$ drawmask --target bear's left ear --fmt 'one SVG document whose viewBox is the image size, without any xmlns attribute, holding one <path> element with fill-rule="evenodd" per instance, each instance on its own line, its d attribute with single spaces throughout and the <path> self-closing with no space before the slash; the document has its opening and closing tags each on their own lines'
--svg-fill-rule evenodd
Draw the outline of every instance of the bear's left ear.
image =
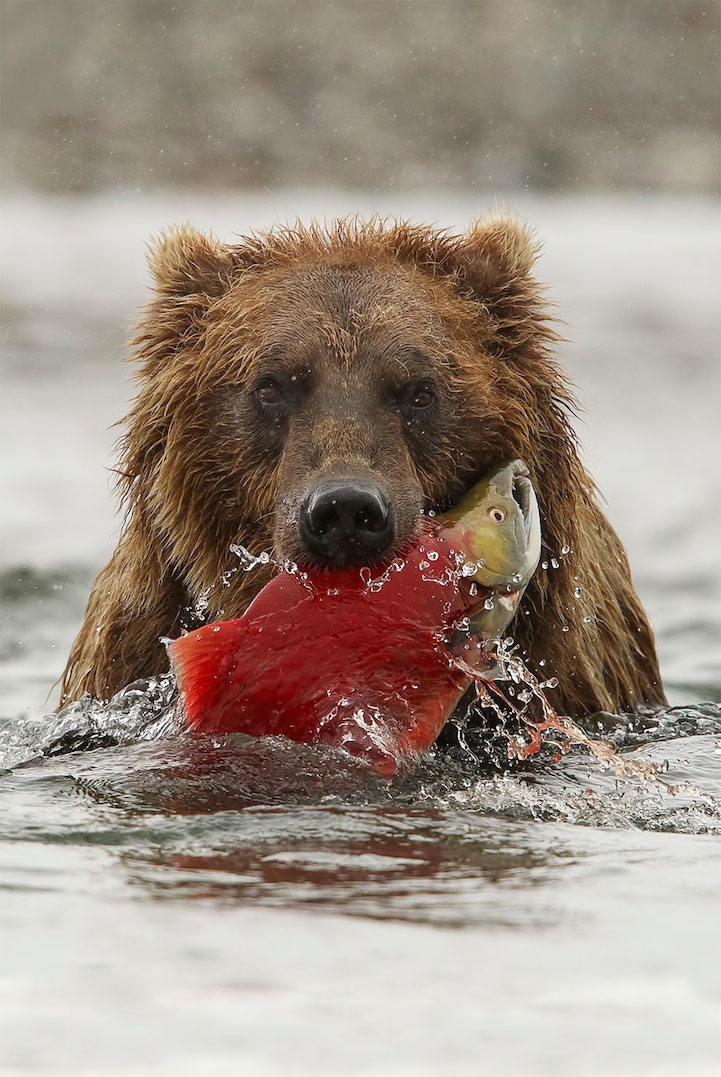
<svg viewBox="0 0 721 1077">
<path fill-rule="evenodd" d="M 534 361 L 559 339 L 552 326 L 554 319 L 547 300 L 545 287 L 538 281 L 532 271 L 540 246 L 532 232 L 524 223 L 510 216 L 497 216 L 477 222 L 465 235 L 455 238 L 444 267 L 456 274 L 460 284 L 467 289 L 489 314 L 500 352 L 508 359 L 526 357 Z"/>
<path fill-rule="evenodd" d="M 148 262 L 155 281 L 157 293 L 161 296 L 179 298 L 194 295 L 218 296 L 227 290 L 234 265 L 234 261 L 230 251 L 213 237 L 209 237 L 188 226 L 177 226 L 161 234 L 149 247 Z"/>
<path fill-rule="evenodd" d="M 513 217 L 503 215 L 478 221 L 471 228 L 457 243 L 451 260 L 455 268 L 480 300 L 491 307 L 511 296 L 537 290 L 537 284 L 531 276 L 531 270 L 539 252 L 539 245 L 528 226 Z"/>
</svg>

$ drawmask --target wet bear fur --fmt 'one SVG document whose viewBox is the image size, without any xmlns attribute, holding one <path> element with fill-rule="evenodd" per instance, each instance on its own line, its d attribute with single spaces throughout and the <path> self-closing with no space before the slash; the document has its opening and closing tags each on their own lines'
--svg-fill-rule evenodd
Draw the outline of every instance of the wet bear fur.
<svg viewBox="0 0 721 1077">
<path fill-rule="evenodd" d="M 531 274 L 537 247 L 526 226 L 505 215 L 479 222 L 462 236 L 412 224 L 350 218 L 325 226 L 279 227 L 227 247 L 186 227 L 172 230 L 155 243 L 150 257 L 156 289 L 135 342 L 138 389 L 121 444 L 120 485 L 127 516 L 117 550 L 92 587 L 85 618 L 62 679 L 63 703 L 88 693 L 105 699 L 132 680 L 165 671 L 168 659 L 160 637 L 173 637 L 192 622 L 189 611 L 207 591 L 209 620 L 239 617 L 269 575 L 236 571 L 224 587 L 220 578 L 238 565 L 231 543 L 308 561 L 298 531 L 298 506 L 312 483 L 327 475 L 375 480 L 395 507 L 396 535 L 388 560 L 417 532 L 422 511 L 446 509 L 490 467 L 517 457 L 527 462 L 541 508 L 545 561 L 558 560 L 559 568 L 538 568 L 510 630 L 534 672 L 560 682 L 551 699 L 560 711 L 576 716 L 664 702 L 652 631 L 633 587 L 624 549 L 598 505 L 595 487 L 581 463 L 569 419 L 575 400 L 553 357 L 554 333 L 543 289 Z M 432 389 L 431 398 L 418 396 L 418 385 Z"/>
</svg>

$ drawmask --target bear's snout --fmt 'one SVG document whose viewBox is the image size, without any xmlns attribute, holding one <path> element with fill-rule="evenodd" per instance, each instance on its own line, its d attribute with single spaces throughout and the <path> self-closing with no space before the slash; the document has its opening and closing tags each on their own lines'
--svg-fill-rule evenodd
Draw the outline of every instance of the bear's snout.
<svg viewBox="0 0 721 1077">
<path fill-rule="evenodd" d="M 377 485 L 358 481 L 344 480 L 321 483 L 307 495 L 300 506 L 298 521 L 301 540 L 312 557 L 335 568 L 353 564 L 365 564 L 378 558 L 392 545 L 395 535 L 395 521 L 392 503 Z"/>
</svg>

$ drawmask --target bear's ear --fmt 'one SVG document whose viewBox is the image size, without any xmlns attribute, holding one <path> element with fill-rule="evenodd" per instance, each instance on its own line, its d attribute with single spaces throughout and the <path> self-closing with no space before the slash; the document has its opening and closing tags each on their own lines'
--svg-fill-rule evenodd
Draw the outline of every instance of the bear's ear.
<svg viewBox="0 0 721 1077">
<path fill-rule="evenodd" d="M 157 293 L 162 296 L 179 298 L 198 294 L 216 298 L 227 290 L 234 263 L 231 252 L 212 237 L 208 237 L 188 226 L 177 226 L 165 232 L 149 245 L 148 264 L 155 279 Z"/>
<path fill-rule="evenodd" d="M 452 260 L 457 270 L 479 299 L 491 306 L 505 297 L 525 291 L 535 284 L 530 273 L 539 251 L 539 245 L 528 226 L 513 217 L 501 215 L 476 222 L 465 236 L 457 243 Z"/>
<path fill-rule="evenodd" d="M 538 282 L 532 271 L 540 246 L 531 230 L 523 223 L 512 217 L 503 215 L 479 221 L 464 235 L 454 240 L 446 265 L 487 312 L 499 351 L 508 360 L 520 361 L 524 356 L 532 362 L 548 355 L 548 348 L 560 339 L 552 324 L 555 320 L 548 302 L 544 286 Z"/>
<path fill-rule="evenodd" d="M 204 330 L 204 318 L 210 303 L 229 289 L 236 266 L 230 249 L 186 226 L 170 229 L 149 245 L 148 262 L 155 281 L 155 295 L 145 309 L 138 333 L 133 342 L 136 360 L 141 364 L 141 374 L 149 376 L 170 360 L 183 348 L 200 340 Z"/>
</svg>

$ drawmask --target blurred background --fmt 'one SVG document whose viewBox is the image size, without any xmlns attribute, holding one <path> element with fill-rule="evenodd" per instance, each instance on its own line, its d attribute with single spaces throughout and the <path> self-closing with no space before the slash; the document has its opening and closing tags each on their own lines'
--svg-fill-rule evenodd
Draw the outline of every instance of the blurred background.
<svg viewBox="0 0 721 1077">
<path fill-rule="evenodd" d="M 608 513 L 629 550 L 636 581 L 658 633 L 666 679 L 680 697 L 717 695 L 721 620 L 717 544 L 721 521 L 719 475 L 718 267 L 721 263 L 719 59 L 720 4 L 711 0 L 308 0 L 0 0 L 0 58 L 2 389 L 0 396 L 0 580 L 6 620 L 0 619 L 0 690 L 8 714 L 44 706 L 81 618 L 89 580 L 110 555 L 120 523 L 112 490 L 117 428 L 133 390 L 125 346 L 148 294 L 146 243 L 167 225 L 186 220 L 226 241 L 278 221 L 378 211 L 457 229 L 500 204 L 528 219 L 544 245 L 538 268 L 563 321 L 559 358 L 577 386 L 582 408 L 577 423 L 586 462 L 607 500 Z"/>
<path fill-rule="evenodd" d="M 714 0 L 468 0 L 67 0 L 2 0 L 2 128 L 4 181 L 48 191 L 87 191 L 119 186 L 200 185 L 203 189 L 327 185 L 366 189 L 417 188 L 575 190 L 626 188 L 654 191 L 709 192 L 719 183 L 719 4 Z"/>
</svg>

